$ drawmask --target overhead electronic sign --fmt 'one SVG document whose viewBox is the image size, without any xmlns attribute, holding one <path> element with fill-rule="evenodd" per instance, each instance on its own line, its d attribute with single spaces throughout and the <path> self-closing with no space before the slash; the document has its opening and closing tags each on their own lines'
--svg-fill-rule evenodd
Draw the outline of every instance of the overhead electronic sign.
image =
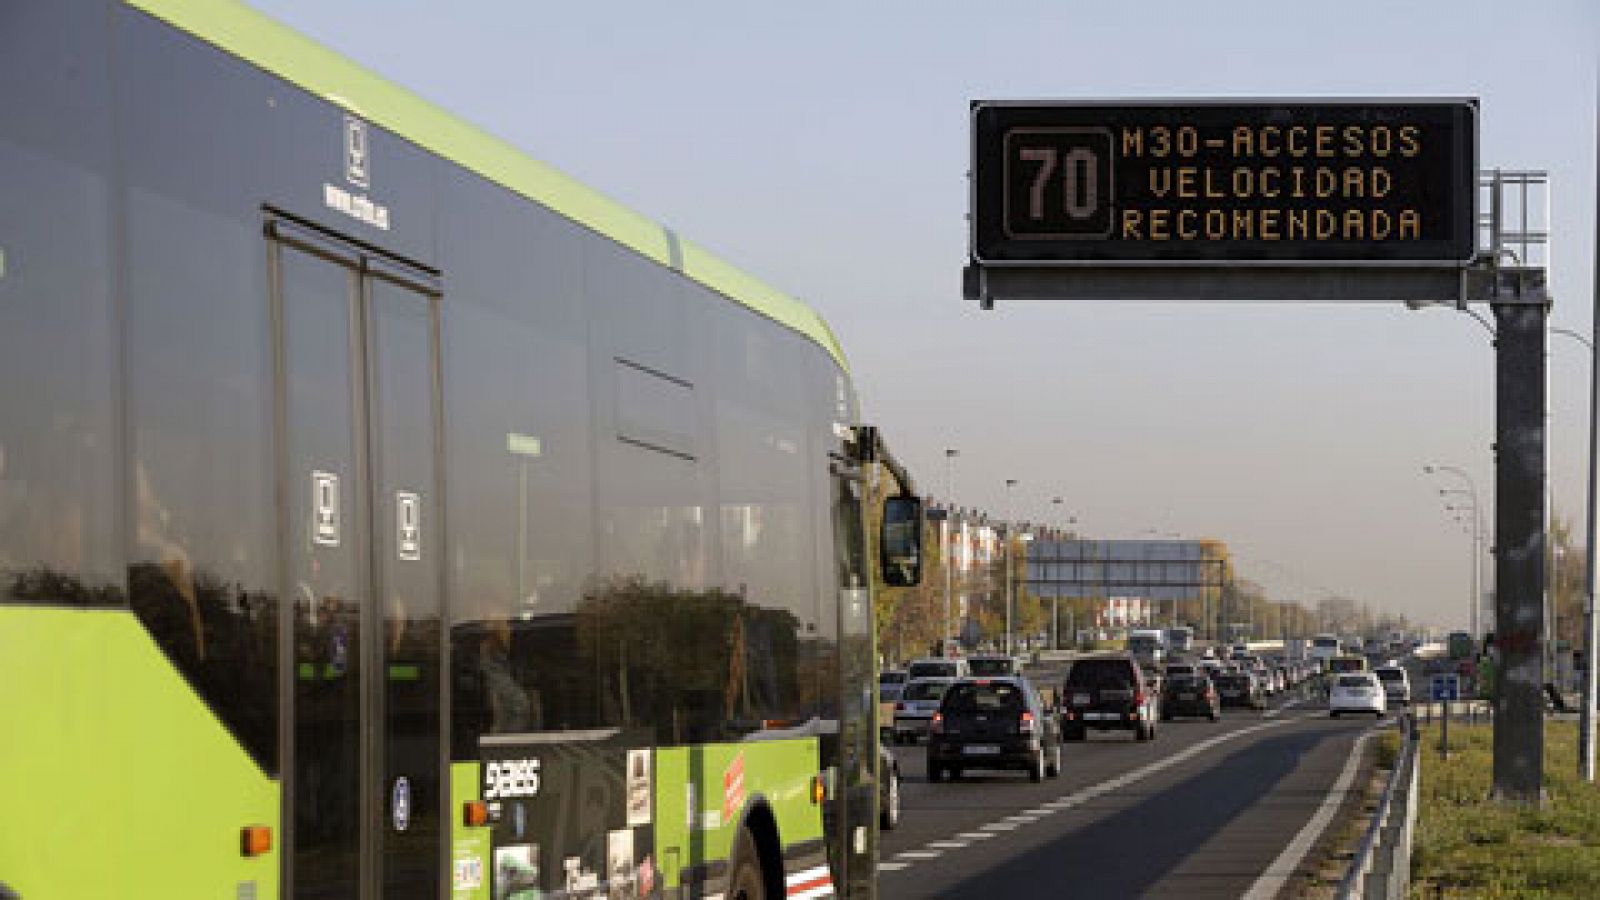
<svg viewBox="0 0 1600 900">
<path fill-rule="evenodd" d="M 972 256 L 981 265 L 1380 265 L 1460 265 L 1472 260 L 1475 243 L 1477 101 L 1455 100 L 1326 100 L 1014 103 L 983 101 L 973 103 Z"/>
</svg>

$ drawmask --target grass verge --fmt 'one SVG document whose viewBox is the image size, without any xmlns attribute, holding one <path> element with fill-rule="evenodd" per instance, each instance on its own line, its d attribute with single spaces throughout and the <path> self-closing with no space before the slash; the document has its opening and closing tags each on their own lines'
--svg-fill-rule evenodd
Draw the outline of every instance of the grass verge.
<svg viewBox="0 0 1600 900">
<path fill-rule="evenodd" d="M 1420 751 L 1421 769 L 1419 818 L 1413 848 L 1411 898 L 1600 898 L 1600 786 L 1585 784 L 1576 775 L 1576 723 L 1550 721 L 1545 724 L 1546 743 L 1544 781 L 1548 801 L 1539 809 L 1502 805 L 1489 800 L 1492 777 L 1492 728 L 1451 723 L 1451 758 L 1439 759 L 1437 724 L 1424 728 Z"/>
</svg>

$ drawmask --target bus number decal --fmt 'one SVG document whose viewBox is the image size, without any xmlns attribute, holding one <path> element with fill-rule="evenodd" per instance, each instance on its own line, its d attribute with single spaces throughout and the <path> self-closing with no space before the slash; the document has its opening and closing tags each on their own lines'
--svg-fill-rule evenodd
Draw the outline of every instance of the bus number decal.
<svg viewBox="0 0 1600 900">
<path fill-rule="evenodd" d="M 489 800 L 536 796 L 540 788 L 540 759 L 520 759 L 497 760 L 486 763 L 484 771 L 484 799 Z"/>
</svg>

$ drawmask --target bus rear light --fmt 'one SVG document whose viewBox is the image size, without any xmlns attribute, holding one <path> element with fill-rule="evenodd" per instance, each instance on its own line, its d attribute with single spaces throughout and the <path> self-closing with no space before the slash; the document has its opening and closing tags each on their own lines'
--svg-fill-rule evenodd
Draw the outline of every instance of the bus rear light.
<svg viewBox="0 0 1600 900">
<path fill-rule="evenodd" d="M 481 801 L 474 801 L 463 804 L 463 821 L 466 826 L 482 826 L 488 824 L 488 812 L 487 805 Z"/>
<path fill-rule="evenodd" d="M 269 853 L 272 848 L 272 832 L 269 826 L 252 825 L 241 828 L 240 843 L 241 855 L 247 857 L 256 857 Z"/>
</svg>

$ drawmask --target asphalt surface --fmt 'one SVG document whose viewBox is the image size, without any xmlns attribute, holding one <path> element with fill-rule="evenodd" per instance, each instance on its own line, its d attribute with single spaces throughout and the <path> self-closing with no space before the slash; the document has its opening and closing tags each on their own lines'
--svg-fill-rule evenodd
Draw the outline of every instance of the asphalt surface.
<svg viewBox="0 0 1600 900">
<path fill-rule="evenodd" d="M 1272 897 L 1297 883 L 1296 871 L 1309 871 L 1336 827 L 1321 829 L 1302 860 L 1294 858 L 1312 835 L 1301 836 L 1312 818 L 1337 823 L 1353 813 L 1370 768 L 1369 753 L 1359 755 L 1359 768 L 1349 765 L 1357 739 L 1376 725 L 1372 718 L 1332 720 L 1319 702 L 1289 698 L 1272 703 L 1267 712 L 1227 709 L 1221 722 L 1180 720 L 1161 724 L 1154 742 L 1140 743 L 1124 732 L 1091 732 L 1086 742 L 1064 744 L 1063 776 L 1033 785 L 1022 772 L 971 772 L 957 782 L 928 783 L 923 746 L 894 747 L 902 772 L 902 818 L 900 828 L 884 834 L 880 847 L 880 892 L 886 898 L 1170 897 L 1201 898 Z M 1342 776 L 1349 790 L 1330 793 Z"/>
</svg>

